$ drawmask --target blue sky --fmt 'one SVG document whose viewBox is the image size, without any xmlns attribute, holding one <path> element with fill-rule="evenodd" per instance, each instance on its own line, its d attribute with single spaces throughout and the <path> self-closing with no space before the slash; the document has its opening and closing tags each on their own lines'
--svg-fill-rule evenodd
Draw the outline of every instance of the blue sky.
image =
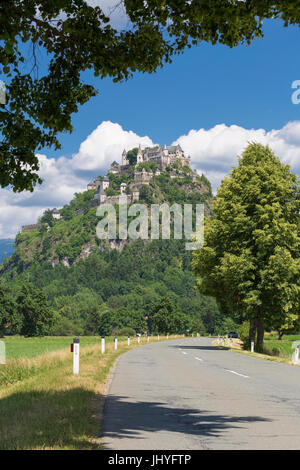
<svg viewBox="0 0 300 470">
<path fill-rule="evenodd" d="M 281 21 L 266 21 L 264 27 L 265 35 L 264 39 L 255 41 L 251 46 L 242 46 L 232 49 L 222 46 L 212 46 L 205 43 L 186 51 L 183 55 L 175 57 L 173 62 L 152 75 L 136 74 L 127 83 L 115 84 L 109 79 L 102 80 L 96 79 L 90 74 L 85 74 L 86 80 L 99 90 L 98 96 L 82 107 L 77 115 L 73 116 L 74 130 L 73 135 L 62 135 L 61 140 L 63 145 L 62 152 L 66 156 L 76 152 L 81 142 L 103 121 L 107 120 L 119 123 L 125 130 L 132 130 L 140 135 L 148 135 L 156 142 L 169 144 L 191 129 L 210 128 L 219 123 L 234 124 L 249 128 L 279 129 L 289 121 L 300 119 L 300 106 L 293 105 L 291 101 L 291 83 L 300 77 L 299 62 L 300 29 L 296 27 L 284 28 Z"/>
<path fill-rule="evenodd" d="M 44 181 L 33 193 L 25 192 L 16 195 L 7 189 L 0 189 L 0 238 L 14 237 L 23 225 L 35 222 L 45 209 L 62 206 L 71 200 L 75 192 L 83 191 L 91 178 L 105 173 L 113 160 L 120 161 L 123 148 L 127 150 L 140 144 L 144 145 L 180 143 L 186 154 L 191 156 L 193 166 L 200 174 L 204 173 L 212 183 L 215 191 L 223 178 L 237 162 L 237 157 L 250 141 L 257 141 L 270 146 L 283 162 L 290 164 L 295 173 L 300 174 L 300 105 L 291 104 L 292 82 L 300 79 L 299 55 L 300 27 L 284 28 L 280 21 L 266 21 L 264 25 L 265 37 L 249 46 L 242 46 L 232 49 L 222 46 L 212 46 L 204 43 L 174 58 L 173 63 L 167 65 L 152 75 L 136 74 L 128 82 L 115 84 L 109 79 L 95 79 L 90 72 L 84 75 L 87 83 L 92 83 L 99 91 L 99 95 L 80 108 L 78 113 L 73 116 L 74 133 L 60 135 L 61 150 L 44 149 L 40 154 L 40 174 Z M 90 4 L 104 2 L 111 7 L 111 0 L 89 0 Z M 121 16 L 117 21 L 123 22 Z"/>
</svg>

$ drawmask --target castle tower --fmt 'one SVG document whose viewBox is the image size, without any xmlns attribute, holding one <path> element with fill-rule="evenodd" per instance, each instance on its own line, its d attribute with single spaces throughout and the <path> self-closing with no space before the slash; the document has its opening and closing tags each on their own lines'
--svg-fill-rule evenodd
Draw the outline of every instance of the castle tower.
<svg viewBox="0 0 300 470">
<path fill-rule="evenodd" d="M 103 191 L 109 187 L 110 181 L 109 183 L 109 178 L 106 176 L 105 176 L 102 181 L 101 188 Z"/>
<path fill-rule="evenodd" d="M 121 183 L 120 188 L 120 194 L 122 195 L 126 194 L 126 191 L 127 187 L 126 183 L 122 182 L 124 183 Z"/>
<path fill-rule="evenodd" d="M 137 156 L 137 164 L 141 163 L 142 161 L 143 163 L 143 156 L 142 152 L 141 145 L 139 145 Z"/>
<path fill-rule="evenodd" d="M 122 165 L 129 165 L 129 162 L 127 158 L 127 153 L 125 149 L 124 148 L 122 155 Z"/>
</svg>

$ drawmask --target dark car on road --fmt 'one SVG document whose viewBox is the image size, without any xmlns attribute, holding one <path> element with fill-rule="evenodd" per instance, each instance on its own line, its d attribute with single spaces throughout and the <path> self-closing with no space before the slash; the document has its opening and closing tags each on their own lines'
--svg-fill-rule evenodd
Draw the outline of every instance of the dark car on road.
<svg viewBox="0 0 300 470">
<path fill-rule="evenodd" d="M 228 338 L 238 338 L 238 333 L 234 332 L 229 332 L 228 334 Z"/>
</svg>

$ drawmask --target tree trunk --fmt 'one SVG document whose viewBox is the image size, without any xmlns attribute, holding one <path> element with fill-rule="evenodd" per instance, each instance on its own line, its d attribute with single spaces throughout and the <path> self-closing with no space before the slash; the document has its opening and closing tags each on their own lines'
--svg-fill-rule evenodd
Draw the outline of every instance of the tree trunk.
<svg viewBox="0 0 300 470">
<path fill-rule="evenodd" d="M 264 321 L 262 318 L 258 318 L 256 322 L 257 326 L 257 348 L 260 350 L 262 350 L 263 346 L 264 334 Z"/>
<path fill-rule="evenodd" d="M 249 337 L 249 341 L 251 347 L 251 342 L 255 342 L 256 332 L 257 327 L 255 318 L 250 320 Z"/>
<path fill-rule="evenodd" d="M 282 340 L 282 337 L 284 332 L 279 330 L 277 331 L 278 333 L 278 340 Z"/>
</svg>

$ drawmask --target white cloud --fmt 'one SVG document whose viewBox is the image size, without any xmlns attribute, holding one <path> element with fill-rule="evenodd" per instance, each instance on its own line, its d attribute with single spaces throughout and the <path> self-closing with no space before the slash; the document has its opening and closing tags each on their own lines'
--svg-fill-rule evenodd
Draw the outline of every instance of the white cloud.
<svg viewBox="0 0 300 470">
<path fill-rule="evenodd" d="M 42 185 L 38 186 L 33 193 L 29 192 L 15 193 L 6 189 L 0 189 L 0 238 L 7 238 L 14 237 L 16 233 L 20 231 L 22 225 L 35 223 L 40 215 L 48 208 L 61 207 L 72 199 L 75 192 L 84 191 L 90 179 L 106 172 L 113 160 L 121 161 L 121 155 L 124 148 L 128 150 L 139 145 L 154 145 L 149 137 L 141 137 L 131 131 L 126 131 L 118 124 L 105 121 L 94 130 L 80 146 L 78 153 L 69 158 L 61 157 L 57 159 L 49 158 L 45 155 L 38 155 L 40 166 L 39 174 L 44 181 Z"/>
<path fill-rule="evenodd" d="M 119 30 L 122 29 L 127 29 L 130 25 L 130 21 L 126 13 L 125 8 L 122 1 L 121 3 L 120 0 L 85 0 L 89 5 L 94 7 L 99 6 L 105 15 L 110 18 L 110 25 L 114 28 Z"/>
<path fill-rule="evenodd" d="M 229 171 L 231 167 L 237 165 L 237 158 L 243 151 L 249 142 L 258 142 L 264 145 L 268 145 L 283 162 L 289 164 L 294 172 L 300 174 L 300 121 L 294 121 L 285 125 L 282 129 L 267 131 L 263 129 L 246 129 L 235 125 L 227 126 L 224 124 L 220 124 L 208 130 L 202 129 L 189 131 L 187 135 L 180 136 L 174 143 L 179 143 L 185 152 L 191 156 L 193 165 L 200 173 L 202 172 L 208 177 L 212 184 L 214 189 L 219 185 L 222 179 Z"/>
<path fill-rule="evenodd" d="M 114 160 L 119 159 L 124 148 L 128 150 L 140 144 L 142 145 L 153 145 L 152 141 L 148 136 L 140 137 L 132 131 L 124 131 L 120 125 L 109 121 L 105 121 L 96 128 L 80 146 L 78 154 L 74 155 L 72 162 L 72 167 L 76 170 L 106 170 L 108 167 Z"/>
<path fill-rule="evenodd" d="M 140 136 L 133 132 L 124 130 L 119 124 L 106 121 L 100 124 L 81 144 L 78 152 L 70 158 L 61 157 L 57 159 L 49 158 L 45 155 L 38 155 L 40 163 L 40 174 L 44 181 L 42 185 L 37 187 L 33 193 L 27 192 L 16 194 L 7 189 L 0 189 L 0 238 L 6 238 L 13 237 L 20 229 L 22 225 L 34 223 L 46 208 L 61 207 L 72 199 L 74 193 L 85 190 L 90 179 L 106 172 L 113 160 L 121 161 L 121 155 L 124 148 L 128 150 L 139 145 L 146 146 L 152 146 L 154 142 L 147 136 Z M 212 183 L 214 190 L 219 184 L 222 179 L 237 162 L 237 158 L 250 141 L 254 141 L 269 145 L 283 162 L 290 164 L 293 172 L 300 174 L 300 121 L 290 122 L 281 129 L 267 132 L 263 129 L 245 129 L 236 125 L 230 126 L 221 123 L 210 129 L 191 130 L 187 135 L 180 136 L 176 141 L 192 159 L 192 166 L 207 176 Z"/>
</svg>

